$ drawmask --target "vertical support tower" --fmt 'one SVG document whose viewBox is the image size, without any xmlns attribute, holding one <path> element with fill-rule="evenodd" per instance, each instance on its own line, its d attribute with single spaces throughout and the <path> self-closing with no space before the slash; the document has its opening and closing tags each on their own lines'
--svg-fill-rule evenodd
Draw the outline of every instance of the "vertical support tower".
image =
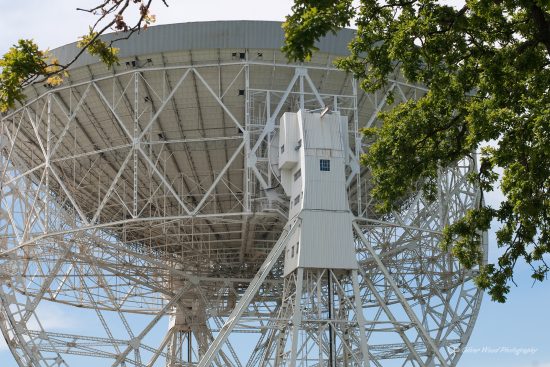
<svg viewBox="0 0 550 367">
<path fill-rule="evenodd" d="M 300 225 L 286 244 L 284 267 L 284 288 L 276 341 L 271 350 L 276 366 L 314 365 L 331 366 L 368 366 L 368 356 L 365 326 L 357 273 L 358 265 L 355 253 L 352 224 L 353 217 L 348 205 L 345 175 L 348 121 L 338 113 L 309 113 L 302 110 L 297 113 L 285 113 L 281 119 L 279 143 L 279 165 L 284 192 L 290 197 L 289 220 L 299 221 Z"/>
</svg>

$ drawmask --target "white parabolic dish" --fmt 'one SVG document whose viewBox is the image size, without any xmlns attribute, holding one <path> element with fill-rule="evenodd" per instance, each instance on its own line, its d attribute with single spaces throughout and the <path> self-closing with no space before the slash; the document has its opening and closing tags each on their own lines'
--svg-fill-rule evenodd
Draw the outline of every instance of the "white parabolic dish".
<svg viewBox="0 0 550 367">
<path fill-rule="evenodd" d="M 346 181 L 349 205 L 363 236 L 355 236 L 360 288 L 366 330 L 350 330 L 350 335 L 366 332 L 371 366 L 455 365 L 470 335 L 483 297 L 471 280 L 476 270 L 464 271 L 450 255 L 439 248 L 442 227 L 460 217 L 480 200 L 478 190 L 466 181 L 468 173 L 476 169 L 474 160 L 466 159 L 440 171 L 438 200 L 429 204 L 420 193 L 413 193 L 400 210 L 385 216 L 374 214 L 368 172 L 358 161 L 368 147 L 361 139 L 360 128 L 378 124 L 377 113 L 387 108 L 385 91 L 366 95 L 352 76 L 334 68 L 333 60 L 347 54 L 347 44 L 354 32 L 348 29 L 322 39 L 312 60 L 303 64 L 289 63 L 280 51 L 284 36 L 279 22 L 235 21 L 177 24 L 153 27 L 118 44 L 122 63 L 110 70 L 90 56 L 81 57 L 70 70 L 70 77 L 58 88 L 39 85 L 28 88 L 25 104 L 0 117 L 2 190 L 0 220 L 0 327 L 19 366 L 186 366 L 198 363 L 225 324 L 281 234 L 288 218 L 289 202 L 281 186 L 277 158 L 279 120 L 284 112 L 319 112 L 326 108 L 348 118 Z M 276 262 L 215 359 L 215 365 L 273 366 L 283 286 L 283 258 Z M 421 96 L 426 90 L 395 77 L 388 86 L 398 102 Z M 297 365 L 323 365 L 323 360 L 302 349 Z M 53 51 L 64 63 L 77 51 L 74 44 Z M 345 345 L 335 345 L 333 365 L 345 365 Z M 319 333 L 319 344 L 330 343 Z M 79 322 L 58 322 L 63 318 Z"/>
</svg>

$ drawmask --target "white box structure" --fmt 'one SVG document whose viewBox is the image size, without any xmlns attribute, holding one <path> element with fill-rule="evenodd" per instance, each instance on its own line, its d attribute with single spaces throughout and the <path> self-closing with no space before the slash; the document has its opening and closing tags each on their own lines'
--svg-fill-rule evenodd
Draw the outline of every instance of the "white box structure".
<svg viewBox="0 0 550 367">
<path fill-rule="evenodd" d="M 347 119 L 338 113 L 326 114 L 301 112 L 295 113 L 285 113 L 280 122 L 279 151 L 279 167 L 281 171 L 281 181 L 285 192 L 290 198 L 289 220 L 300 216 L 302 224 L 290 240 L 285 251 L 285 263 L 284 272 L 285 276 L 298 268 L 343 269 L 358 269 L 352 233 L 352 218 L 347 199 L 345 173 L 347 138 Z"/>
</svg>

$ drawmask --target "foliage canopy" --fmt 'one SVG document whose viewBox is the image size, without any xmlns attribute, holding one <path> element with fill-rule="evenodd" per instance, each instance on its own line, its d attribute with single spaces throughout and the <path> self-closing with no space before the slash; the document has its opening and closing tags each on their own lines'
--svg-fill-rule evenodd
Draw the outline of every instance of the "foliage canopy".
<svg viewBox="0 0 550 367">
<path fill-rule="evenodd" d="M 546 0 L 468 0 L 461 9 L 436 0 L 362 0 L 357 3 L 349 0 L 295 0 L 293 11 L 284 24 L 286 43 L 283 49 L 292 60 L 307 61 L 315 50 L 315 41 L 328 32 L 333 32 L 356 21 L 357 33 L 349 45 L 350 55 L 337 61 L 337 67 L 355 74 L 365 92 L 387 88 L 388 80 L 398 74 L 410 81 L 427 87 L 428 91 L 422 98 L 395 105 L 379 115 L 382 126 L 365 130 L 364 135 L 373 142 L 362 160 L 371 170 L 374 189 L 372 193 L 379 203 L 377 209 L 388 213 L 410 192 L 420 185 L 428 197 L 434 197 L 437 190 L 435 183 L 438 169 L 481 150 L 480 173 L 470 177 L 486 193 L 499 185 L 506 199 L 497 207 L 491 207 L 482 202 L 461 220 L 445 229 L 443 243 L 468 269 L 481 262 L 480 232 L 488 230 L 492 221 L 498 221 L 497 244 L 503 251 L 497 263 L 483 266 L 475 281 L 497 301 L 504 302 L 509 291 L 516 262 L 522 258 L 532 267 L 532 279 L 543 281 L 550 270 L 545 259 L 550 250 L 550 3 Z"/>
</svg>

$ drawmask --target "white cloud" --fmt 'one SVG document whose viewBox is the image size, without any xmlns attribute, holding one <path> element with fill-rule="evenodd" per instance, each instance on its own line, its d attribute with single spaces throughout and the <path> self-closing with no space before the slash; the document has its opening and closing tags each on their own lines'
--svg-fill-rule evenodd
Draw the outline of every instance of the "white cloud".
<svg viewBox="0 0 550 367">
<path fill-rule="evenodd" d="M 51 331 L 64 331 L 68 332 L 74 330 L 85 327 L 82 316 L 82 311 L 73 307 L 71 311 L 67 306 L 55 304 L 50 302 L 39 304 L 36 314 L 44 330 Z M 33 330 L 40 330 L 40 327 L 36 317 L 32 317 L 27 324 L 28 329 Z M 0 337 L 0 351 L 9 350 L 3 335 L 2 334 Z"/>
<path fill-rule="evenodd" d="M 43 328 L 49 331 L 66 331 L 83 328 L 83 318 L 78 316 L 84 311 L 71 307 L 48 302 L 43 302 L 38 307 L 36 311 L 37 316 Z M 28 327 L 38 331 L 39 327 L 35 317 L 29 323 Z"/>
</svg>

